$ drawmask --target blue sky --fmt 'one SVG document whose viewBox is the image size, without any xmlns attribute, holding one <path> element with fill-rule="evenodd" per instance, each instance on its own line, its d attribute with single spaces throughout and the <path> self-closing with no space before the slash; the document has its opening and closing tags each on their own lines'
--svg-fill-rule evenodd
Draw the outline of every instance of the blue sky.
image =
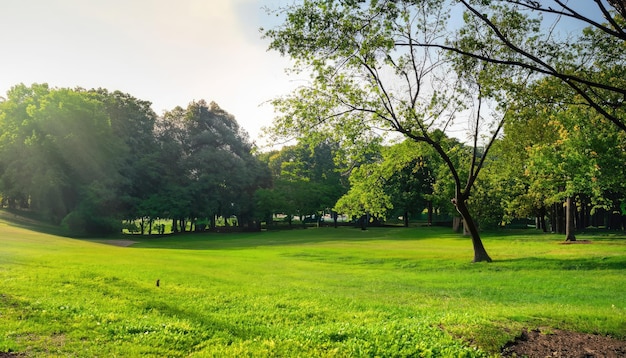
<svg viewBox="0 0 626 358">
<path fill-rule="evenodd" d="M 273 117 L 273 108 L 263 103 L 281 94 L 287 93 L 295 86 L 294 81 L 285 75 L 284 69 L 289 63 L 277 54 L 266 51 L 267 42 L 261 39 L 257 28 L 268 25 L 272 18 L 262 10 L 263 6 L 277 7 L 285 2 L 280 0 L 116 0 L 98 1 L 76 0 L 3 0 L 0 15 L 0 95 L 4 96 L 7 90 L 19 83 L 31 84 L 44 82 L 56 87 L 104 88 L 126 92 L 138 98 L 152 102 L 154 110 L 159 114 L 178 105 L 185 107 L 190 101 L 202 99 L 216 102 L 223 108 L 236 116 L 241 125 L 255 138 L 261 127 L 269 125 Z"/>
</svg>

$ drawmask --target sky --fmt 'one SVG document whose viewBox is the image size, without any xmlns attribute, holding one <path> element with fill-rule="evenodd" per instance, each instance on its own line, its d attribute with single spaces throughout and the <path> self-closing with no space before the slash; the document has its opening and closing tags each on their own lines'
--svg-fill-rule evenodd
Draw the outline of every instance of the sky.
<svg viewBox="0 0 626 358">
<path fill-rule="evenodd" d="M 297 86 L 297 81 L 287 76 L 284 71 L 290 63 L 275 52 L 267 52 L 268 41 L 262 39 L 258 28 L 274 26 L 275 17 L 267 14 L 263 7 L 275 8 L 286 4 L 285 0 L 3 0 L 0 13 L 0 96 L 6 97 L 6 92 L 13 86 L 19 84 L 47 83 L 52 87 L 106 88 L 111 91 L 119 90 L 140 99 L 152 102 L 152 108 L 158 115 L 177 106 L 185 107 L 193 100 L 214 101 L 225 110 L 234 115 L 241 126 L 256 140 L 262 127 L 270 125 L 274 116 L 273 108 L 267 101 L 291 91 Z"/>
</svg>

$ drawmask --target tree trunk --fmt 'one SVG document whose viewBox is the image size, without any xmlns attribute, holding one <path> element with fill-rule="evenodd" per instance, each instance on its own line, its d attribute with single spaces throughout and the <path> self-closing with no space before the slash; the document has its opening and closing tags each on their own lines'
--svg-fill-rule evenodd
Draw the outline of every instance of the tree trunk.
<svg viewBox="0 0 626 358">
<path fill-rule="evenodd" d="M 563 216 L 563 203 L 559 202 L 554 204 L 555 206 L 555 210 L 556 216 L 555 214 L 556 220 L 556 233 L 560 234 L 564 234 L 565 233 Z"/>
<path fill-rule="evenodd" d="M 408 211 L 405 211 L 404 214 L 404 218 L 403 216 L 404 222 L 404 227 L 409 227 L 409 215 Z"/>
<path fill-rule="evenodd" d="M 172 231 L 173 233 L 177 233 L 179 232 L 178 227 L 178 221 L 175 217 L 173 220 L 172 218 Z"/>
<path fill-rule="evenodd" d="M 460 232 L 463 226 L 462 221 L 463 223 L 463 219 L 455 216 L 454 218 L 453 216 L 453 221 L 452 228 L 454 232 Z"/>
<path fill-rule="evenodd" d="M 569 196 L 566 203 L 566 233 L 565 231 L 566 237 L 565 241 L 576 241 L 575 234 L 575 227 L 574 223 L 575 211 L 575 207 L 573 197 Z"/>
<path fill-rule="evenodd" d="M 484 247 L 476 226 L 471 216 L 464 200 L 457 198 L 455 202 L 457 210 L 463 219 L 465 225 L 471 236 L 473 246 L 474 250 L 474 258 L 473 262 L 491 262 L 492 260 L 489 256 Z"/>
<path fill-rule="evenodd" d="M 547 232 L 546 223 L 545 216 L 546 218 L 546 209 L 545 207 L 541 207 L 538 212 L 539 212 L 539 216 L 538 214 L 539 220 L 539 227 L 544 233 Z"/>
<path fill-rule="evenodd" d="M 433 210 L 432 201 L 429 200 L 427 206 L 427 220 L 428 226 L 432 226 L 433 218 Z"/>
<path fill-rule="evenodd" d="M 587 226 L 588 228 L 588 213 L 587 209 L 586 198 L 581 198 L 580 201 L 581 206 L 581 210 L 577 212 L 577 219 L 576 226 L 578 229 L 582 229 L 584 230 Z"/>
</svg>

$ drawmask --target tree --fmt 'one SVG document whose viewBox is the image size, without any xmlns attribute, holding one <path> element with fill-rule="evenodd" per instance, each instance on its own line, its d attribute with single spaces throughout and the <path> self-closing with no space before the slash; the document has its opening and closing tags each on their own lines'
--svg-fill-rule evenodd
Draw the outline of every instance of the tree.
<svg viewBox="0 0 626 358">
<path fill-rule="evenodd" d="M 186 190 L 190 183 L 190 179 L 186 172 L 186 161 L 187 155 L 185 149 L 188 145 L 188 134 L 184 126 L 185 111 L 182 107 L 178 106 L 172 110 L 166 112 L 158 118 L 155 127 L 155 135 L 158 146 L 158 170 L 161 180 L 155 196 L 162 198 L 164 207 L 162 207 L 163 216 L 172 220 L 172 232 L 185 231 L 186 225 L 179 225 L 180 221 L 184 221 L 188 214 L 188 210 L 191 205 L 190 193 Z M 147 212 L 141 211 L 139 217 L 145 216 Z"/>
<path fill-rule="evenodd" d="M 390 147 L 384 155 L 383 171 L 388 177 L 386 188 L 390 193 L 397 214 L 403 216 L 404 225 L 408 227 L 410 217 L 420 215 L 424 209 L 428 208 L 429 225 L 432 220 L 432 207 L 433 185 L 436 180 L 434 168 L 439 157 L 426 145 L 409 140 Z"/>
<path fill-rule="evenodd" d="M 111 123 L 111 128 L 116 138 L 124 143 L 119 160 L 121 164 L 120 172 L 122 179 L 116 195 L 120 202 L 119 212 L 121 217 L 127 219 L 133 219 L 145 216 L 140 207 L 143 202 L 147 200 L 158 191 L 161 184 L 162 175 L 160 166 L 158 145 L 154 131 L 157 116 L 151 108 L 151 103 L 136 98 L 128 94 L 117 91 L 111 92 L 105 89 L 90 90 L 103 104 Z"/>
<path fill-rule="evenodd" d="M 278 151 L 268 154 L 265 159 L 270 169 L 273 180 L 272 197 L 265 194 L 266 202 L 273 205 L 272 212 L 286 214 L 291 225 L 291 217 L 298 215 L 302 220 L 306 216 L 316 215 L 319 221 L 323 214 L 331 210 L 337 200 L 346 190 L 344 180 L 334 161 L 338 149 L 336 144 L 326 141 L 311 144 L 300 142 L 292 146 L 287 146 Z"/>
<path fill-rule="evenodd" d="M 529 176 L 530 172 L 527 170 L 530 154 L 529 149 L 538 144 L 555 142 L 558 133 L 547 128 L 547 117 L 542 110 L 536 108 L 542 102 L 530 90 L 527 97 L 528 101 L 522 100 L 515 101 L 512 105 L 511 114 L 504 125 L 504 137 L 497 147 L 497 164 L 498 170 L 494 173 L 503 184 L 503 204 L 506 219 L 536 217 L 540 223 L 539 227 L 546 229 L 544 218 L 550 206 L 546 198 L 550 196 L 549 191 L 542 189 L 538 184 L 543 183 L 540 179 L 536 182 Z M 552 225 L 554 230 L 557 225 Z"/>
<path fill-rule="evenodd" d="M 30 87 L 19 85 L 9 91 L 7 100 L 1 104 L 0 112 L 5 125 L 0 147 L 1 164 L 5 170 L 2 175 L 3 193 L 11 202 L 21 197 L 22 203 L 54 223 L 64 223 L 74 231 L 103 233 L 117 230 L 116 211 L 118 204 L 116 193 L 121 183 L 120 168 L 125 146 L 114 133 L 107 113 L 102 103 L 95 94 L 81 89 L 51 89 L 46 85 L 34 85 Z"/>
<path fill-rule="evenodd" d="M 400 143 L 390 146 L 381 148 L 381 155 L 379 159 L 371 163 L 363 164 L 351 171 L 350 178 L 351 187 L 345 195 L 341 197 L 335 206 L 336 211 L 353 216 L 369 215 L 384 219 L 392 213 L 403 216 L 405 226 L 408 226 L 410 215 L 416 215 L 422 212 L 433 193 L 434 171 L 432 160 L 433 153 L 429 152 L 428 147 L 410 140 L 406 140 Z"/>
<path fill-rule="evenodd" d="M 173 228 L 184 231 L 187 226 L 183 224 L 188 220 L 194 223 L 199 219 L 203 223 L 195 226 L 197 230 L 204 230 L 206 221 L 213 229 L 216 217 L 221 216 L 227 218 L 236 214 L 240 226 L 252 226 L 254 194 L 257 188 L 269 185 L 269 175 L 266 169 L 252 153 L 253 146 L 232 115 L 222 109 L 214 102 L 208 104 L 204 101 L 190 102 L 186 109 L 179 107 L 164 114 L 157 127 L 157 134 L 161 146 L 162 162 L 167 163 L 167 167 L 163 168 L 165 180 L 161 195 L 168 198 L 169 208 L 164 210 L 174 219 Z"/>
<path fill-rule="evenodd" d="M 350 177 L 350 188 L 346 194 L 339 199 L 335 205 L 334 210 L 352 217 L 370 217 L 385 219 L 388 214 L 393 208 L 392 198 L 385 190 L 386 181 L 380 172 L 379 163 L 372 163 L 370 164 L 364 164 L 352 170 Z M 362 221 L 363 228 L 365 228 L 365 221 Z"/>
<path fill-rule="evenodd" d="M 47 95 L 51 89 L 46 85 L 35 85 L 28 87 L 22 84 L 13 87 L 7 94 L 7 99 L 0 104 L 0 126 L 3 130 L 0 136 L 0 181 L 3 204 L 16 209 L 29 207 L 29 194 L 31 190 L 31 182 L 33 165 L 29 163 L 29 159 L 33 161 L 38 157 L 36 152 L 32 151 L 32 141 L 26 140 L 33 133 L 34 125 L 27 108 L 36 108 L 41 98 Z"/>
<path fill-rule="evenodd" d="M 507 186 L 509 177 L 503 177 L 502 168 L 503 164 L 499 157 L 499 140 L 491 151 L 490 159 L 485 163 L 485 167 L 475 185 L 472 196 L 468 202 L 473 217 L 475 217 L 478 225 L 481 229 L 492 229 L 499 228 L 503 222 L 505 214 L 504 203 L 504 198 L 506 194 Z"/>
<path fill-rule="evenodd" d="M 324 135 L 332 137 L 343 146 L 352 148 L 350 158 L 359 158 L 359 148 L 386 132 L 396 132 L 412 140 L 429 144 L 447 165 L 456 186 L 453 201 L 471 234 L 474 251 L 474 261 L 490 261 L 467 205 L 474 184 L 491 147 L 502 125 L 501 115 L 490 116 L 483 113 L 489 98 L 505 98 L 496 88 L 501 87 L 505 77 L 513 79 L 519 76 L 511 71 L 504 76 L 498 66 L 484 65 L 466 58 L 451 58 L 421 45 L 435 42 L 446 37 L 445 29 L 448 13 L 440 1 L 425 1 L 417 3 L 410 1 L 331 2 L 320 0 L 310 0 L 280 10 L 285 16 L 285 22 L 279 27 L 265 31 L 265 36 L 271 39 L 270 48 L 294 59 L 296 69 L 312 72 L 312 85 L 300 89 L 292 95 L 277 100 L 273 103 L 283 115 L 274 122 L 274 133 L 285 136 Z M 455 119 L 462 116 L 468 120 L 472 146 L 466 180 L 461 178 L 463 170 L 455 165 L 454 157 L 459 154 L 456 147 L 449 146 L 443 134 L 453 126 Z"/>
<path fill-rule="evenodd" d="M 613 203 L 608 203 L 606 198 L 620 192 L 622 185 L 614 180 L 621 177 L 624 157 L 622 152 L 624 132 L 611 130 L 609 121 L 595 111 L 577 101 L 577 95 L 556 85 L 554 79 L 546 78 L 529 86 L 525 95 L 517 98 L 512 116 L 508 119 L 501 147 L 503 158 L 501 167 L 505 177 L 509 177 L 509 211 L 519 216 L 544 215 L 547 207 L 552 207 L 553 230 L 566 234 L 566 240 L 574 240 L 574 218 L 577 217 L 577 227 L 584 227 L 588 211 L 602 208 L 613 207 Z M 560 215 L 565 202 L 566 215 Z"/>
</svg>

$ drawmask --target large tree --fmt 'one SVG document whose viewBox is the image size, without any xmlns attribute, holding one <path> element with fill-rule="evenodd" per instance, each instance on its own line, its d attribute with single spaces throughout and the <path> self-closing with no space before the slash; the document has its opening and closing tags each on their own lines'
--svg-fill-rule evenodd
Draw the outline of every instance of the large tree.
<svg viewBox="0 0 626 358">
<path fill-rule="evenodd" d="M 190 103 L 185 109 L 178 107 L 166 113 L 158 123 L 156 132 L 161 146 L 163 173 L 165 181 L 158 195 L 162 197 L 159 201 L 170 204 L 160 211 L 174 220 L 173 230 L 185 230 L 186 225 L 178 225 L 190 220 L 203 222 L 195 227 L 203 230 L 206 222 L 214 228 L 216 217 L 221 216 L 227 218 L 234 215 L 241 226 L 249 226 L 253 218 L 254 193 L 258 187 L 269 186 L 269 174 L 267 170 L 252 153 L 253 147 L 246 132 L 241 128 L 233 116 L 213 102 L 198 101 Z"/>
<path fill-rule="evenodd" d="M 39 213 L 47 219 L 55 223 L 63 222 L 75 231 L 88 232 L 112 231 L 117 225 L 116 214 L 119 204 L 117 193 L 122 182 L 121 169 L 121 159 L 126 151 L 125 143 L 116 136 L 106 109 L 97 94 L 80 89 L 50 88 L 46 85 L 35 84 L 30 87 L 18 84 L 8 92 L 8 99 L 0 105 L 0 115 L 3 132 L 0 141 L 0 165 L 3 169 L 1 181 L 2 197 L 11 204 L 19 201 L 21 205 Z"/>
<path fill-rule="evenodd" d="M 136 98 L 128 94 L 118 91 L 109 91 L 105 89 L 90 90 L 103 104 L 110 121 L 114 136 L 124 144 L 120 153 L 120 171 L 122 179 L 116 195 L 120 203 L 119 211 L 122 218 L 127 219 L 133 219 L 144 216 L 142 212 L 142 203 L 159 190 L 162 180 L 162 174 L 160 168 L 158 145 L 154 131 L 157 116 L 151 108 L 151 103 Z"/>
<path fill-rule="evenodd" d="M 333 137 L 345 147 L 351 147 L 356 152 L 375 138 L 387 132 L 396 132 L 412 140 L 429 144 L 448 167 L 456 186 L 453 201 L 471 234 L 474 250 L 474 261 L 490 261 L 467 205 L 467 201 L 493 141 L 497 136 L 502 124 L 501 108 L 488 115 L 484 110 L 488 103 L 492 109 L 498 109 L 492 100 L 503 99 L 501 91 L 506 78 L 514 79 L 519 76 L 511 70 L 504 76 L 499 67 L 465 58 L 452 58 L 421 45 L 428 43 L 435 43 L 448 35 L 446 28 L 449 13 L 441 1 L 349 1 L 331 2 L 320 0 L 307 0 L 300 4 L 285 7 L 278 12 L 286 16 L 283 24 L 264 33 L 271 41 L 270 47 L 293 59 L 297 70 L 310 71 L 313 83 L 301 88 L 292 95 L 276 100 L 275 105 L 282 114 L 275 122 L 275 133 L 283 136 L 324 135 Z M 454 157 L 460 154 L 457 147 L 452 146 L 445 140 L 447 131 L 458 128 L 459 117 L 465 125 L 460 129 L 468 129 L 471 148 L 468 161 L 455 161 Z M 458 162 L 468 163 L 468 168 L 456 166 Z"/>
</svg>

